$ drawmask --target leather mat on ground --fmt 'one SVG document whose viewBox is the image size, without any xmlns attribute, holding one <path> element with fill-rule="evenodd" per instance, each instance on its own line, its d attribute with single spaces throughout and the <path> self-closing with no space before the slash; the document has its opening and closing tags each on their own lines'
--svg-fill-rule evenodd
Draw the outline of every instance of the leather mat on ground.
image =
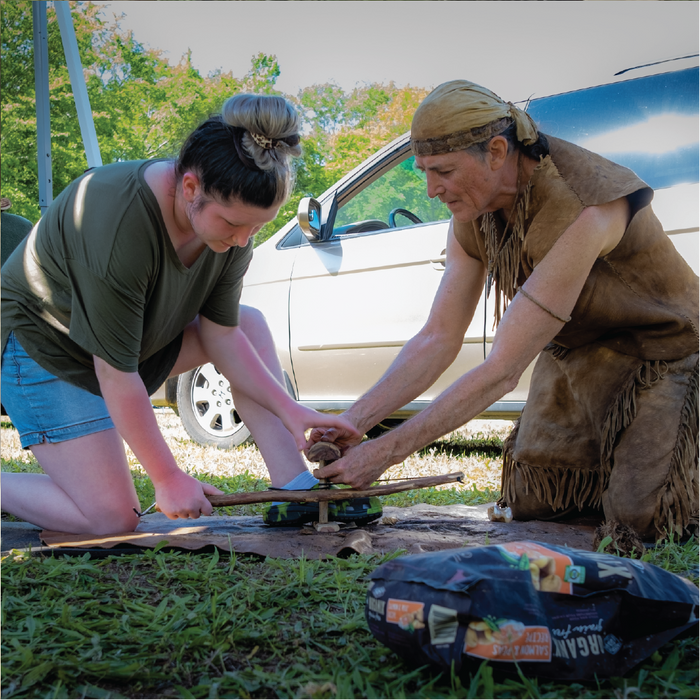
<svg viewBox="0 0 700 700">
<path fill-rule="evenodd" d="M 337 533 L 317 533 L 313 527 L 293 528 L 272 528 L 264 525 L 260 516 L 232 517 L 216 516 L 202 517 L 196 520 L 169 520 L 160 513 L 144 516 L 135 532 L 99 537 L 69 534 L 43 530 L 40 535 L 42 542 L 51 549 L 89 550 L 118 548 L 127 545 L 143 548 L 152 548 L 162 543 L 174 549 L 197 550 L 213 546 L 222 550 L 281 558 L 294 558 L 303 555 L 310 559 L 349 555 L 353 553 L 386 553 L 399 550 L 415 553 L 522 540 L 531 540 L 591 551 L 596 521 L 581 518 L 564 523 L 535 521 L 503 523 L 488 521 L 487 505 L 473 506 L 460 505 L 440 506 L 418 504 L 408 508 L 386 507 L 382 518 L 364 528 L 344 527 Z"/>
</svg>

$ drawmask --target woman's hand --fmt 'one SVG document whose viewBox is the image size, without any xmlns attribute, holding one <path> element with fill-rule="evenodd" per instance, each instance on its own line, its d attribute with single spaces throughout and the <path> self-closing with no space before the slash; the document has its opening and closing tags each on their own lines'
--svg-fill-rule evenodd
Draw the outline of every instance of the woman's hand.
<svg viewBox="0 0 700 700">
<path fill-rule="evenodd" d="M 312 434 L 324 434 L 331 433 L 342 436 L 356 444 L 362 440 L 362 434 L 346 419 L 339 415 L 319 413 L 290 400 L 287 411 L 277 414 L 292 435 L 300 451 L 310 448 L 316 440 L 306 438 L 306 432 L 309 428 L 313 428 Z"/>
<path fill-rule="evenodd" d="M 158 509 L 170 519 L 187 518 L 197 519 L 202 515 L 211 515 L 213 507 L 205 495 L 222 494 L 219 489 L 209 484 L 200 481 L 182 471 L 178 470 L 172 473 L 164 482 L 154 483 L 156 491 L 156 500 Z"/>
</svg>

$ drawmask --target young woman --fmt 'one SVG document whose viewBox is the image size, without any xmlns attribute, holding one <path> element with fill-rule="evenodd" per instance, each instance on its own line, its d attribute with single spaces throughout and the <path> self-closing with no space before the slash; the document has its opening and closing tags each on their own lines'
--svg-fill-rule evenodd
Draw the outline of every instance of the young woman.
<svg viewBox="0 0 700 700">
<path fill-rule="evenodd" d="M 2 399 L 25 448 L 31 449 L 46 474 L 3 474 L 2 509 L 45 528 L 67 532 L 104 534 L 135 529 L 139 505 L 121 440 L 126 441 L 154 483 L 158 507 L 170 518 L 193 518 L 212 513 L 206 495 L 220 492 L 179 469 L 158 428 L 148 396 L 167 378 L 212 361 L 230 382 L 237 406 L 267 462 L 273 487 L 303 489 L 316 485 L 299 452 L 306 443 L 304 431 L 317 425 L 355 430 L 343 420 L 304 408 L 289 397 L 263 316 L 254 310 L 239 307 L 242 281 L 253 252 L 253 235 L 274 218 L 293 188 L 292 157 L 300 155 L 298 114 L 282 97 L 238 94 L 226 101 L 221 114 L 209 118 L 189 135 L 176 162 L 165 160 L 116 163 L 89 171 L 64 190 L 2 269 Z M 294 524 L 315 518 L 317 505 L 269 507 L 265 519 L 272 524 Z M 335 519 L 380 517 L 375 504 L 364 501 L 330 508 Z"/>
</svg>

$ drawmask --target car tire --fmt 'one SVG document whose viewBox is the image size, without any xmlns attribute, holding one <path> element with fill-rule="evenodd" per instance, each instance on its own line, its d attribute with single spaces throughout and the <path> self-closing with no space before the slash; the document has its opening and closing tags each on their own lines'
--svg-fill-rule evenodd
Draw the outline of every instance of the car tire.
<svg viewBox="0 0 700 700">
<path fill-rule="evenodd" d="M 242 421 L 235 408 L 228 380 L 219 372 L 213 364 L 208 363 L 179 376 L 177 387 L 177 406 L 179 415 L 185 429 L 193 441 L 203 445 L 214 446 L 220 449 L 229 449 L 252 441 L 250 431 Z"/>
</svg>

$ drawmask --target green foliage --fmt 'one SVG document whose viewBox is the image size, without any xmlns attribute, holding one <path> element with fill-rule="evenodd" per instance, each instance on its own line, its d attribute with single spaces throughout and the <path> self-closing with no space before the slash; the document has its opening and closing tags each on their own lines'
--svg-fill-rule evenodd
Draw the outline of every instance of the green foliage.
<svg viewBox="0 0 700 700">
<path fill-rule="evenodd" d="M 314 85 L 301 91 L 298 96 L 299 110 L 307 124 L 314 130 L 331 132 L 346 120 L 345 111 L 345 95 L 341 88 L 333 84 Z"/>
<path fill-rule="evenodd" d="M 270 56 L 260 53 L 253 57 L 251 69 L 247 75 L 244 87 L 247 92 L 262 94 L 272 94 L 275 90 L 275 83 L 280 74 L 280 68 L 275 56 Z"/>
<path fill-rule="evenodd" d="M 385 174 L 363 190 L 346 205 L 341 208 L 336 219 L 336 225 L 340 226 L 368 219 L 377 219 L 388 223 L 389 212 L 397 206 L 413 213 L 423 222 L 431 222 L 449 219 L 451 215 L 445 204 L 436 199 L 428 199 L 424 174 L 415 167 L 415 158 L 412 156 Z M 396 219 L 396 226 L 410 225 L 410 221 L 400 215 Z"/>
<path fill-rule="evenodd" d="M 189 52 L 177 66 L 171 67 L 155 51 L 147 50 L 116 24 L 106 24 L 98 15 L 99 7 L 89 2 L 72 7 L 72 16 L 103 162 L 176 156 L 181 143 L 192 128 L 219 108 L 227 97 L 242 89 L 244 82 L 222 72 L 204 79 L 192 66 Z M 12 212 L 34 221 L 39 218 L 38 196 L 32 28 L 32 2 L 3 3 L 2 26 L 3 69 L 1 81 L 3 148 L 2 171 L 2 194 L 13 201 Z M 50 110 L 52 136 L 53 196 L 57 195 L 87 168 L 74 101 L 55 12 L 50 8 L 47 15 L 48 24 Z M 275 62 L 267 57 L 258 57 L 253 72 L 261 70 L 264 74 L 259 83 L 275 79 Z"/>
<path fill-rule="evenodd" d="M 118 24 L 101 19 L 100 6 L 87 1 L 70 6 L 103 162 L 175 157 L 188 132 L 204 119 L 220 110 L 225 99 L 239 91 L 273 94 L 280 69 L 276 56 L 259 53 L 251 58 L 251 69 L 241 78 L 220 70 L 203 77 L 192 65 L 189 51 L 172 67 L 154 50 L 146 49 Z M 278 216 L 255 237 L 258 245 L 295 216 L 299 200 L 305 196 L 317 196 L 377 149 L 409 129 L 410 118 L 426 90 L 380 85 L 361 86 L 348 93 L 332 83 L 304 88 L 296 97 L 287 96 L 300 110 L 303 120 L 303 155 L 297 164 L 297 187 L 290 201 L 282 207 Z M 12 212 L 35 222 L 39 217 L 31 1 L 2 2 L 2 72 L 0 79 L 3 142 L 2 194 L 12 200 Z M 55 12 L 49 7 L 48 16 L 50 111 L 52 135 L 53 194 L 54 198 L 87 167 L 73 97 Z"/>
</svg>

